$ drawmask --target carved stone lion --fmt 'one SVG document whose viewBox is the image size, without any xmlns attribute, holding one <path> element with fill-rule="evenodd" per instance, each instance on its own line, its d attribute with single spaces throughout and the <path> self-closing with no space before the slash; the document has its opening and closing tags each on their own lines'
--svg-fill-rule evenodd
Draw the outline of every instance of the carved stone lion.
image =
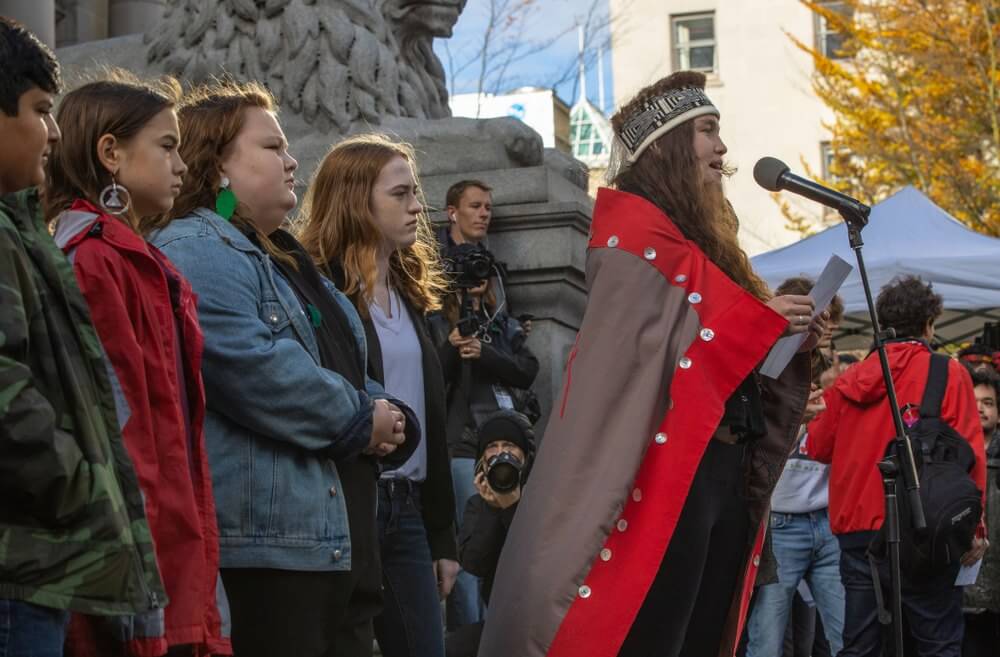
<svg viewBox="0 0 1000 657">
<path fill-rule="evenodd" d="M 449 37 L 466 0 L 178 0 L 168 3 L 163 22 L 146 32 L 147 62 L 186 80 L 196 81 L 225 74 L 265 82 L 284 109 L 289 108 L 321 132 L 349 132 L 353 124 L 378 125 L 387 117 L 438 118 L 450 117 L 444 71 L 432 48 L 433 37 Z"/>
</svg>

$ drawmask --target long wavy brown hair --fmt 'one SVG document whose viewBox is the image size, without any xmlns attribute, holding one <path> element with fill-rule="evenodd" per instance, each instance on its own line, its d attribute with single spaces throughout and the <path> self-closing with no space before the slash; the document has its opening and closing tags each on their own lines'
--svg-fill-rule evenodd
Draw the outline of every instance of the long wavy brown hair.
<svg viewBox="0 0 1000 657">
<path fill-rule="evenodd" d="M 694 148 L 694 120 L 690 120 L 665 134 L 647 148 L 635 163 L 619 172 L 612 181 L 614 188 L 643 197 L 661 209 L 689 240 L 693 241 L 711 261 L 736 283 L 761 300 L 769 300 L 772 295 L 767 285 L 753 270 L 747 256 L 738 243 L 738 220 L 720 185 L 713 182 L 704 183 Z M 688 88 L 705 88 L 705 75 L 696 72 L 681 71 L 664 78 L 642 90 L 613 116 L 611 122 L 615 132 L 619 134 L 626 120 L 649 100 L 671 89 Z"/>
<path fill-rule="evenodd" d="M 246 110 L 256 107 L 276 114 L 277 106 L 271 93 L 262 85 L 256 82 L 240 82 L 227 79 L 217 80 L 190 90 L 181 100 L 178 116 L 182 139 L 180 155 L 188 167 L 181 191 L 169 214 L 142 219 L 139 226 L 144 234 L 166 226 L 174 219 L 190 215 L 197 208 L 214 209 L 221 186 L 221 163 L 229 145 L 235 140 L 245 122 Z M 276 246 L 262 233 L 258 231 L 242 205 L 238 204 L 230 222 L 242 230 L 253 229 L 262 248 L 273 257 L 294 267 L 295 260 Z"/>
<path fill-rule="evenodd" d="M 102 71 L 99 79 L 84 84 L 65 95 L 61 101 L 56 120 L 63 132 L 62 139 L 54 145 L 47 164 L 44 200 L 44 215 L 50 222 L 80 198 L 99 206 L 101 191 L 112 182 L 112 175 L 99 160 L 97 153 L 98 141 L 106 134 L 112 135 L 121 143 L 134 137 L 159 113 L 176 105 L 181 98 L 181 87 L 175 79 L 167 77 L 154 81 L 143 81 L 127 71 L 116 69 Z M 138 231 L 141 219 L 130 209 L 119 217 L 134 230 Z"/>
<path fill-rule="evenodd" d="M 321 269 L 336 263 L 342 268 L 344 275 L 343 291 L 352 301 L 362 316 L 367 317 L 376 285 L 378 251 L 382 238 L 371 211 L 372 190 L 381 171 L 394 157 L 403 157 L 413 169 L 414 179 L 419 181 L 413 149 L 408 144 L 395 142 L 381 134 L 364 134 L 351 137 L 334 146 L 323 160 L 310 182 L 297 223 L 298 239 Z M 397 249 L 389 256 L 390 284 L 402 293 L 412 305 L 423 313 L 440 310 L 442 297 L 448 288 L 430 223 L 425 213 L 418 215 L 416 243 L 404 249 Z"/>
</svg>

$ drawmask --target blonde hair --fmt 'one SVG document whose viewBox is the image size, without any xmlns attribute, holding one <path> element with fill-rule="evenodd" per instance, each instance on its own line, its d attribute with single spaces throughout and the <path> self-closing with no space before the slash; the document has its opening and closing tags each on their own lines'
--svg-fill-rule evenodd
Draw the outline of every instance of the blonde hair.
<svg viewBox="0 0 1000 657">
<path fill-rule="evenodd" d="M 351 137 L 334 146 L 325 157 L 311 180 L 296 226 L 299 240 L 310 255 L 322 269 L 337 261 L 344 271 L 343 291 L 352 301 L 365 318 L 376 287 L 377 255 L 382 238 L 371 210 L 372 189 L 381 171 L 395 156 L 407 160 L 417 180 L 415 156 L 411 145 L 393 141 L 382 134 L 365 134 Z M 422 211 L 418 216 L 416 241 L 413 245 L 393 251 L 389 259 L 390 283 L 404 295 L 411 304 L 425 314 L 441 308 L 441 298 L 448 288 L 428 216 Z"/>
</svg>

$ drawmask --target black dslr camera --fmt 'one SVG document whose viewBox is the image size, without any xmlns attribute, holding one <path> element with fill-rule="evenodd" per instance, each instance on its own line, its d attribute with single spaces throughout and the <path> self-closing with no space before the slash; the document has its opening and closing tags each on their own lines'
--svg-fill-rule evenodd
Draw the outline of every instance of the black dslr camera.
<svg viewBox="0 0 1000 657">
<path fill-rule="evenodd" d="M 496 492 L 502 494 L 511 492 L 517 489 L 521 482 L 524 463 L 513 454 L 506 452 L 501 452 L 487 459 L 483 468 L 489 486 Z"/>
<path fill-rule="evenodd" d="M 443 254 L 443 258 L 447 273 L 452 285 L 461 295 L 461 314 L 457 326 L 462 337 L 475 335 L 480 325 L 472 309 L 471 300 L 466 292 L 481 285 L 494 274 L 496 262 L 492 254 L 483 246 L 463 243 L 448 248 Z"/>
<path fill-rule="evenodd" d="M 465 243 L 448 248 L 443 255 L 447 273 L 453 285 L 460 289 L 470 289 L 478 287 L 493 275 L 496 262 L 494 257 L 484 246 Z"/>
</svg>

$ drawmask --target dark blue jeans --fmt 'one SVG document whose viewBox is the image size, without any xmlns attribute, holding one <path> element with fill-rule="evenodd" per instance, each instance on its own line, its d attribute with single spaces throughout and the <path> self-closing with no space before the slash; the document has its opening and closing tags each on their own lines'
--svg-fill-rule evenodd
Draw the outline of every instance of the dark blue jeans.
<svg viewBox="0 0 1000 657">
<path fill-rule="evenodd" d="M 384 610 L 374 621 L 375 635 L 384 657 L 444 657 L 444 635 L 440 600 L 420 505 L 419 485 L 406 482 L 379 482 L 377 516 L 383 573 Z"/>
<path fill-rule="evenodd" d="M 904 582 L 902 594 L 902 610 L 910 633 L 907 639 L 915 648 L 906 652 L 908 657 L 960 657 L 964 626 L 962 610 L 962 588 L 951 585 L 957 573 L 947 573 L 937 581 L 910 585 Z M 891 651 L 891 630 L 878 622 L 874 583 L 864 546 L 858 546 L 839 537 L 841 541 L 841 578 L 846 591 L 846 603 L 843 638 L 844 646 L 839 657 L 878 657 L 882 654 L 883 642 L 889 643 L 885 650 Z M 883 566 L 879 571 L 885 604 L 889 608 L 891 591 L 888 568 Z"/>
<path fill-rule="evenodd" d="M 66 629 L 69 618 L 69 612 L 39 606 L 18 600 L 0 599 L 0 657 L 62 657 Z"/>
</svg>

